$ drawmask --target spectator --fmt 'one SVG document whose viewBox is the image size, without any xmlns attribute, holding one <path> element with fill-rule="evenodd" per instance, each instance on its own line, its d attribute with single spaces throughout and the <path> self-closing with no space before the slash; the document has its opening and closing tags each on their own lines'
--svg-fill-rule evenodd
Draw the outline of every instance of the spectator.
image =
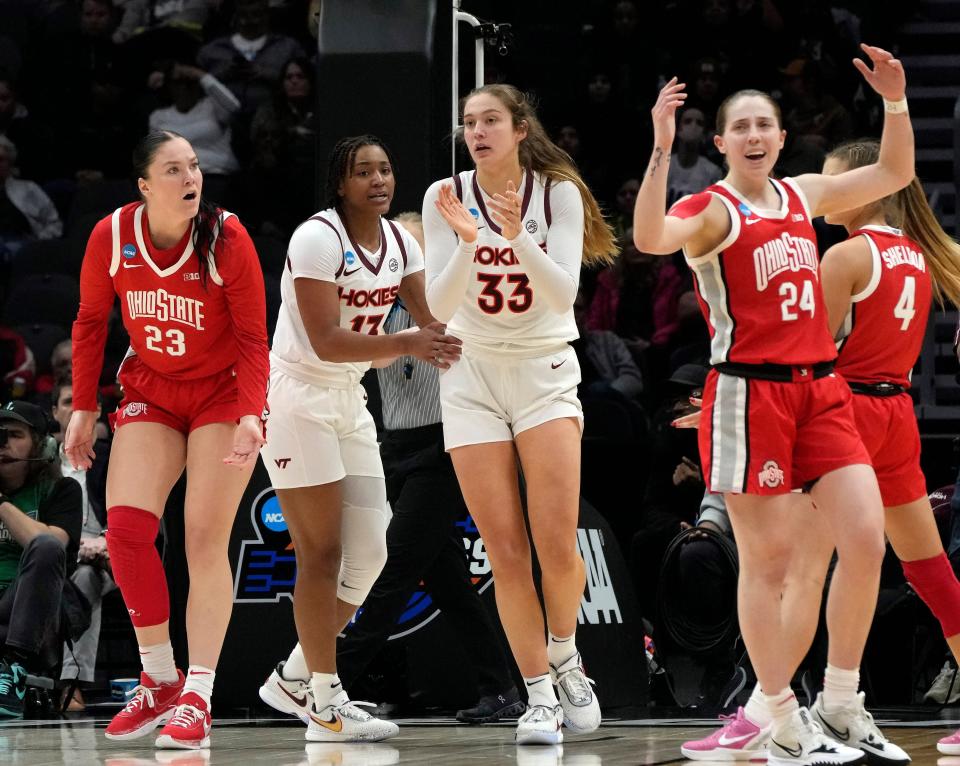
<svg viewBox="0 0 960 766">
<path fill-rule="evenodd" d="M 817 65 L 804 58 L 793 59 L 783 71 L 784 115 L 784 129 L 796 139 L 802 139 L 820 151 L 826 151 L 852 135 L 853 125 L 851 115 L 834 96 L 824 91 L 822 73 Z"/>
<path fill-rule="evenodd" d="M 43 653 L 59 635 L 61 605 L 66 580 L 75 567 L 82 522 L 82 492 L 75 479 L 62 477 L 53 440 L 48 437 L 47 419 L 40 408 L 25 402 L 10 402 L 0 412 L 0 440 L 6 439 L 0 450 L 0 637 L 4 641 L 0 664 L 0 715 L 15 718 L 22 717 L 27 670 L 43 671 Z"/>
<path fill-rule="evenodd" d="M 60 237 L 62 233 L 62 224 L 54 204 L 37 183 L 15 177 L 13 171 L 17 161 L 17 148 L 6 136 L 0 136 L 0 256 L 5 251 L 4 259 L 11 257 L 25 241 L 32 239 L 50 239 Z"/>
<path fill-rule="evenodd" d="M 635 581 L 642 615 L 657 624 L 655 598 L 663 554 L 670 542 L 681 530 L 681 524 L 691 525 L 696 518 L 704 490 L 704 485 L 699 466 L 696 434 L 672 427 L 673 419 L 693 411 L 689 398 L 698 395 L 706 379 L 707 369 L 701 365 L 684 365 L 673 373 L 669 381 L 669 396 L 653 416 L 651 429 L 650 474 L 645 488 L 636 532 L 630 545 L 629 564 Z"/>
<path fill-rule="evenodd" d="M 297 57 L 287 62 L 283 70 L 283 78 L 271 101 L 260 106 L 253 119 L 250 132 L 252 148 L 250 169 L 253 192 L 260 195 L 263 189 L 273 190 L 265 199 L 257 199 L 264 218 L 288 236 L 298 223 L 309 217 L 315 210 L 318 118 L 314 88 L 314 69 L 305 58 Z"/>
<path fill-rule="evenodd" d="M 144 33 L 165 28 L 179 30 L 199 40 L 213 7 L 219 5 L 219 1 L 207 0 L 181 0 L 174 2 L 151 0 L 114 0 L 114 4 L 122 10 L 122 16 L 111 36 L 116 43 L 122 43 Z"/>
<path fill-rule="evenodd" d="M 196 67 L 173 62 L 164 73 L 156 72 L 151 75 L 151 84 L 165 87 L 171 106 L 155 110 L 149 117 L 149 130 L 171 130 L 186 138 L 191 144 L 199 160 L 205 179 L 209 183 L 211 175 L 230 175 L 240 168 L 231 146 L 231 119 L 241 106 L 235 96 L 216 78 Z"/>
<path fill-rule="evenodd" d="M 581 368 L 581 382 L 577 390 L 582 401 L 586 398 L 615 398 L 622 401 L 635 401 L 644 390 L 643 378 L 626 345 L 616 334 L 608 331 L 591 331 L 586 325 L 588 304 L 581 289 L 577 294 L 573 308 L 580 338 L 572 342 Z"/>
<path fill-rule="evenodd" d="M 0 76 L 0 134 L 5 136 L 21 149 L 19 159 L 20 170 L 29 177 L 46 180 L 50 167 L 48 160 L 52 140 L 49 128 L 34 118 L 24 104 L 20 102 L 17 85 L 10 79 Z"/>
<path fill-rule="evenodd" d="M 285 63 L 294 57 L 303 56 L 304 52 L 298 42 L 290 37 L 269 33 L 268 0 L 238 0 L 233 18 L 234 34 L 215 39 L 201 48 L 197 59 L 199 66 L 229 87 L 241 104 L 243 115 L 252 115 L 260 105 L 268 103 L 274 90 L 280 82 Z"/>
<path fill-rule="evenodd" d="M 654 333 L 653 304 L 654 287 L 657 277 L 656 270 L 659 264 L 654 258 L 637 250 L 633 242 L 633 228 L 628 228 L 620 238 L 621 256 L 597 276 L 597 286 L 587 315 L 586 326 L 593 331 L 612 331 L 622 338 L 635 358 L 639 358 L 649 346 Z"/>
<path fill-rule="evenodd" d="M 24 398 L 32 389 L 35 377 L 36 365 L 34 356 L 21 335 L 11 328 L 0 324 L 0 399 L 4 400 Z"/>
<path fill-rule="evenodd" d="M 616 212 L 611 223 L 618 238 L 622 238 L 628 228 L 632 227 L 633 209 L 640 186 L 640 181 L 636 178 L 630 178 L 622 182 L 616 193 Z"/>
<path fill-rule="evenodd" d="M 56 386 L 56 382 L 70 376 L 72 365 L 72 344 L 69 337 L 55 345 L 51 353 L 50 361 L 51 373 L 37 376 L 34 388 L 36 393 L 43 394 L 50 393 Z M 55 405 L 55 399 L 51 402 Z"/>
<path fill-rule="evenodd" d="M 689 105 L 679 113 L 678 126 L 674 147 L 674 155 L 669 166 L 667 185 L 667 207 L 686 195 L 696 193 L 720 180 L 723 175 L 722 169 L 701 154 L 705 145 L 706 129 L 706 119 L 703 110 Z M 636 191 L 632 197 L 635 201 Z"/>
<path fill-rule="evenodd" d="M 96 456 L 92 467 L 88 470 L 73 468 L 63 449 L 63 438 L 73 410 L 73 385 L 68 375 L 61 378 L 52 391 L 52 416 L 60 428 L 53 434 L 57 442 L 62 475 L 76 480 L 82 491 L 82 525 L 76 569 L 70 578 L 91 605 L 91 625 L 72 646 L 64 645 L 61 679 L 87 684 L 93 683 L 100 632 L 102 596 L 116 588 L 111 571 L 105 536 L 107 519 L 106 506 L 106 468 L 109 457 L 109 443 L 106 429 L 98 430 L 94 448 Z M 75 685 L 67 711 L 78 712 L 86 708 L 80 687 Z"/>
</svg>

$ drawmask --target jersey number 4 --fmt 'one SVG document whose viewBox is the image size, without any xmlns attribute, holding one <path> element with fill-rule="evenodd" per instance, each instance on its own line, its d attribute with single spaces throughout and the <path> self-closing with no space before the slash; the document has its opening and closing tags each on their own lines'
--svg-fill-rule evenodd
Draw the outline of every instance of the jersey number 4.
<svg viewBox="0 0 960 766">
<path fill-rule="evenodd" d="M 149 325 L 144 327 L 146 338 L 146 346 L 149 350 L 174 356 L 182 356 L 185 352 L 185 337 L 183 332 L 177 329 L 169 329 L 164 332 L 158 327 Z"/>
<path fill-rule="evenodd" d="M 528 277 L 524 274 L 504 274 L 477 273 L 477 279 L 484 285 L 477 299 L 479 308 L 486 314 L 494 315 L 502 312 L 505 306 L 514 313 L 523 313 L 531 307 L 533 300 L 533 292 L 530 287 Z M 508 284 L 513 285 L 511 294 L 506 299 L 501 288 L 501 284 L 505 277 Z"/>
<path fill-rule="evenodd" d="M 901 331 L 906 331 L 910 324 L 916 313 L 915 304 L 916 282 L 915 277 L 911 276 L 905 276 L 903 290 L 893 311 L 894 317 L 901 320 Z"/>
</svg>

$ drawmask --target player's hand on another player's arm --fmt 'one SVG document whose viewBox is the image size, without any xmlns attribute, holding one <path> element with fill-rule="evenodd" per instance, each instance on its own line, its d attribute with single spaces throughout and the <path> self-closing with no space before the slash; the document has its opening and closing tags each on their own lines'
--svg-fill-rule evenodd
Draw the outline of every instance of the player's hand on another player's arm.
<svg viewBox="0 0 960 766">
<path fill-rule="evenodd" d="M 93 448 L 95 427 L 98 419 L 98 412 L 92 411 L 74 410 L 67 427 L 64 439 L 64 450 L 74 469 L 86 470 L 90 468 L 95 455 Z"/>
<path fill-rule="evenodd" d="M 222 460 L 225 464 L 243 467 L 253 464 L 256 460 L 261 448 L 265 442 L 263 435 L 263 428 L 261 419 L 254 415 L 247 415 L 240 418 L 234 432 L 233 442 L 230 454 Z"/>
<path fill-rule="evenodd" d="M 402 340 L 405 348 L 403 353 L 417 358 L 443 370 L 447 369 L 460 358 L 462 350 L 462 341 L 456 337 L 446 334 L 446 326 L 438 321 L 405 336 Z"/>
<path fill-rule="evenodd" d="M 521 222 L 522 202 L 512 181 L 507 181 L 507 193 L 503 195 L 496 193 L 490 202 L 491 214 L 501 228 L 502 237 L 513 241 L 520 233 Z"/>
<path fill-rule="evenodd" d="M 478 233 L 476 220 L 464 206 L 454 193 L 452 186 L 445 184 L 440 187 L 438 198 L 435 202 L 435 206 L 447 223 L 456 233 L 461 241 L 470 244 L 477 240 Z"/>
</svg>

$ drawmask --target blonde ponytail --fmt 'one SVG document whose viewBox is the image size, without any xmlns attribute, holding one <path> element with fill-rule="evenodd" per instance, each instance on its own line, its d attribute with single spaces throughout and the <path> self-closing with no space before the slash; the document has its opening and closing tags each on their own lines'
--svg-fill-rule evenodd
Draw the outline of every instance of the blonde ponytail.
<svg viewBox="0 0 960 766">
<path fill-rule="evenodd" d="M 586 265 L 611 263 L 619 252 L 612 227 L 606 221 L 595 198 L 581 177 L 572 158 L 549 139 L 527 96 L 513 86 L 504 84 L 490 84 L 474 90 L 463 100 L 463 104 L 473 96 L 484 93 L 491 95 L 498 99 L 510 113 L 515 127 L 526 126 L 527 134 L 519 146 L 519 158 L 521 166 L 537 172 L 556 182 L 569 180 L 577 187 L 583 203 L 584 213 L 584 238 L 582 262 Z"/>
<path fill-rule="evenodd" d="M 901 229 L 905 235 L 918 244 L 930 271 L 934 295 L 942 308 L 946 301 L 960 308 L 960 246 L 944 231 L 929 205 L 926 195 L 918 178 L 914 178 L 908 186 L 876 203 L 881 206 L 886 220 L 891 225 Z M 829 153 L 828 157 L 842 161 L 851 169 L 877 163 L 879 156 L 879 142 L 872 140 L 850 142 L 839 146 Z"/>
</svg>

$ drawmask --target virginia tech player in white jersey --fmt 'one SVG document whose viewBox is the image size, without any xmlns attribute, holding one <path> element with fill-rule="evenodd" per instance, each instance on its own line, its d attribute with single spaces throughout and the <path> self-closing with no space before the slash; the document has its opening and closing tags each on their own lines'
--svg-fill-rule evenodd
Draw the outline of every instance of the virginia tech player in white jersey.
<svg viewBox="0 0 960 766">
<path fill-rule="evenodd" d="M 477 183 L 475 170 L 454 175 L 453 183 L 457 196 L 477 221 L 478 238 L 464 298 L 448 323 L 448 332 L 464 341 L 465 348 L 478 347 L 519 356 L 536 356 L 551 352 L 578 337 L 572 306 L 558 312 L 538 289 L 536 283 L 488 210 L 488 198 Z M 536 172 L 525 172 L 518 194 L 522 200 L 521 216 L 523 227 L 532 240 L 577 281 L 582 257 L 583 209 L 579 190 L 569 181 L 554 182 Z M 433 208 L 441 185 L 451 183 L 449 178 L 432 185 L 426 194 L 424 205 L 424 225 L 431 228 L 427 240 L 447 238 L 450 246 L 442 248 L 452 255 L 457 248 L 456 236 Z M 446 264 L 430 262 L 427 282 Z"/>
<path fill-rule="evenodd" d="M 337 283 L 340 304 L 340 328 L 371 335 L 381 334 L 383 323 L 396 299 L 402 278 L 424 269 L 422 252 L 416 240 L 405 230 L 391 221 L 381 218 L 380 248 L 374 253 L 353 242 L 336 209 L 327 209 L 311 217 L 294 232 L 289 245 L 286 265 L 281 281 L 282 302 L 271 352 L 271 364 L 295 378 L 329 387 L 346 388 L 358 384 L 362 376 L 371 366 L 370 362 L 325 362 L 316 355 L 307 336 L 297 303 L 294 280 L 300 277 Z"/>
</svg>

